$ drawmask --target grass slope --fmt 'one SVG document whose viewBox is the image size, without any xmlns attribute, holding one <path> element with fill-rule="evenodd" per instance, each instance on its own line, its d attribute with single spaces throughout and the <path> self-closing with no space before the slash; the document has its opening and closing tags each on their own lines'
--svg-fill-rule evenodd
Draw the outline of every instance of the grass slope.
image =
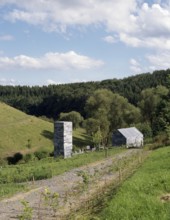
<svg viewBox="0 0 170 220">
<path fill-rule="evenodd" d="M 165 220 L 170 220 L 170 201 L 162 198 L 170 198 L 170 147 L 159 149 L 153 152 L 150 157 L 136 173 L 120 187 L 117 193 L 111 201 L 109 202 L 108 207 L 103 210 L 99 215 L 99 219 L 112 220 L 114 219 L 119 220 L 133 220 L 137 219 L 146 220 L 156 220 L 160 219 Z"/>
<path fill-rule="evenodd" d="M 0 158 L 13 155 L 17 152 L 26 153 L 32 151 L 39 150 L 37 149 L 47 150 L 51 152 L 53 151 L 53 123 L 48 122 L 33 116 L 28 115 L 16 109 L 5 104 L 0 102 Z M 80 128 L 73 131 L 73 144 L 78 147 L 83 147 L 87 145 L 91 144 L 91 139 L 86 134 L 84 129 Z"/>
<path fill-rule="evenodd" d="M 30 116 L 5 104 L 4 103 L 0 103 L 0 157 L 4 157 L 8 155 L 12 155 L 17 152 L 26 152 L 29 150 L 33 151 L 41 148 L 46 149 L 53 150 L 53 145 L 52 141 L 53 133 L 53 124 L 43 120 L 37 118 L 33 116 Z"/>
</svg>

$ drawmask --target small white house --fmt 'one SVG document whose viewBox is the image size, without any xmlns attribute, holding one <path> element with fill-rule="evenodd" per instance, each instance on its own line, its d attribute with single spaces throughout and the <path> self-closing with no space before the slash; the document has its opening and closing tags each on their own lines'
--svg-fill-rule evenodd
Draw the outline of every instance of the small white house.
<svg viewBox="0 0 170 220">
<path fill-rule="evenodd" d="M 125 128 L 117 129 L 114 133 L 113 131 L 112 140 L 112 145 L 115 146 L 120 146 L 125 145 L 127 148 L 132 147 L 142 147 L 143 145 L 143 135 L 138 129 L 134 127 L 129 127 L 131 128 Z"/>
</svg>

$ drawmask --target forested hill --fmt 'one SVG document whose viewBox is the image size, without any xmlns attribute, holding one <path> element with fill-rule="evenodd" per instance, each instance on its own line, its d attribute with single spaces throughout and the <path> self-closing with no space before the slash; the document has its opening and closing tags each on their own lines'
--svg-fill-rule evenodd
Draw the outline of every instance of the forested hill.
<svg viewBox="0 0 170 220">
<path fill-rule="evenodd" d="M 27 86 L 0 86 L 0 100 L 29 114 L 38 115 L 36 116 L 44 115 L 55 118 L 62 112 L 76 111 L 80 112 L 84 117 L 85 115 L 84 108 L 87 98 L 97 89 L 105 88 L 110 90 L 115 93 L 118 93 L 128 99 L 129 102 L 135 105 L 138 103 L 141 91 L 147 88 L 151 88 L 160 85 L 166 86 L 167 78 L 168 74 L 170 74 L 170 69 L 166 70 L 167 71 L 162 70 L 153 72 L 152 74 L 148 73 L 137 75 L 122 79 L 110 79 L 99 82 L 74 83 L 70 84 L 56 85 L 42 86 L 44 87 L 35 86 L 31 87 Z"/>
</svg>

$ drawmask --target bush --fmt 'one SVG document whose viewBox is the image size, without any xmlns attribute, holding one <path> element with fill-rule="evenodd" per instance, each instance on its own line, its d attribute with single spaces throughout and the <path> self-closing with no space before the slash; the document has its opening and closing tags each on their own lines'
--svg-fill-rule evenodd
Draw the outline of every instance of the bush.
<svg viewBox="0 0 170 220">
<path fill-rule="evenodd" d="M 79 112 L 74 111 L 70 111 L 72 112 L 64 113 L 65 112 L 60 113 L 59 120 L 62 121 L 71 121 L 73 124 L 73 128 L 75 129 L 79 127 L 80 125 L 80 123 L 82 123 L 84 119 Z"/>
<path fill-rule="evenodd" d="M 135 126 L 143 133 L 143 134 L 145 138 L 151 138 L 153 136 L 152 129 L 149 123 L 145 122 L 144 123 L 140 123 Z"/>
<path fill-rule="evenodd" d="M 34 152 L 35 157 L 39 160 L 40 160 L 49 156 L 49 153 L 46 151 L 38 151 Z"/>
<path fill-rule="evenodd" d="M 33 175 L 35 180 L 39 180 L 51 178 L 52 176 L 52 172 L 49 171 L 51 170 L 45 169 L 39 169 L 35 171 L 34 171 Z"/>
<path fill-rule="evenodd" d="M 167 146 L 170 144 L 170 141 L 168 139 L 166 134 L 164 133 L 162 133 L 158 135 L 153 138 L 153 143 L 151 144 L 146 145 L 149 150 L 155 150 L 162 147 Z"/>
<path fill-rule="evenodd" d="M 5 159 L 0 158 L 0 166 L 3 166 L 8 165 L 8 161 Z"/>
<path fill-rule="evenodd" d="M 26 164 L 27 163 L 32 160 L 33 160 L 34 156 L 33 154 L 29 153 L 25 155 L 24 154 L 23 160 Z"/>
<path fill-rule="evenodd" d="M 75 145 L 73 145 L 73 152 L 77 151 L 81 148 L 79 148 Z"/>
</svg>

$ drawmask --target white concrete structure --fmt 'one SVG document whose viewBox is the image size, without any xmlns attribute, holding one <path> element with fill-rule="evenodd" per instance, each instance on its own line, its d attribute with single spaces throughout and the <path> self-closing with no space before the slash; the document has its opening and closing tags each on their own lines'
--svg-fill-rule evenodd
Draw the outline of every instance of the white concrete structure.
<svg viewBox="0 0 170 220">
<path fill-rule="evenodd" d="M 54 124 L 54 155 L 55 157 L 60 156 L 64 156 L 64 158 L 66 158 L 71 157 L 72 151 L 72 122 L 58 121 L 57 120 Z"/>
</svg>

